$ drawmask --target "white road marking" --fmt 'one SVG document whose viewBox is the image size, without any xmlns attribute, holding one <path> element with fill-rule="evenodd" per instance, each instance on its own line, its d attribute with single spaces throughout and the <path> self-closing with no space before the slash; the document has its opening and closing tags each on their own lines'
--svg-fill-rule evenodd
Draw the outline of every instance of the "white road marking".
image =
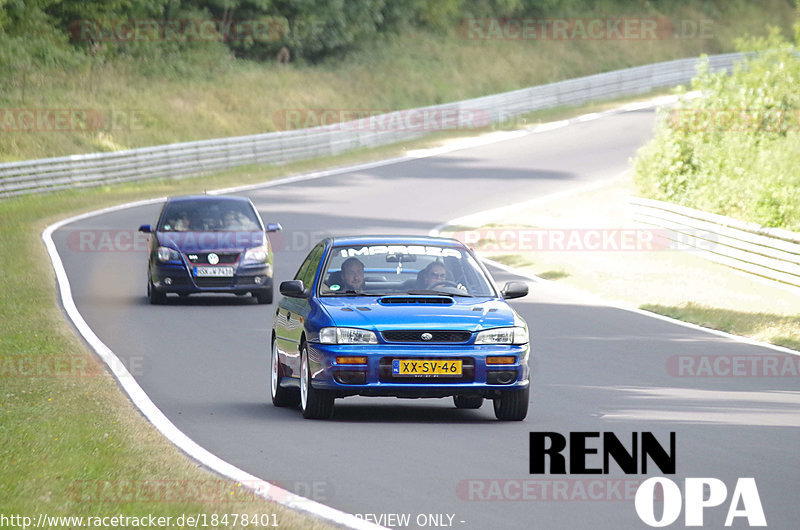
<svg viewBox="0 0 800 530">
<path fill-rule="evenodd" d="M 210 469 L 253 490 L 259 496 L 287 507 L 348 528 L 373 530 L 385 528 L 301 496 L 267 482 L 236 467 L 213 454 L 195 442 L 178 429 L 152 401 L 114 352 L 103 343 L 86 322 L 78 310 L 73 298 L 70 283 L 52 237 L 54 231 L 69 223 L 128 208 L 157 203 L 165 199 L 159 198 L 120 205 L 71 217 L 48 226 L 43 232 L 42 237 L 53 265 L 60 293 L 60 298 L 65 311 L 81 335 L 108 367 L 132 402 L 155 427 L 160 432 L 176 446 L 188 455 Z"/>
</svg>

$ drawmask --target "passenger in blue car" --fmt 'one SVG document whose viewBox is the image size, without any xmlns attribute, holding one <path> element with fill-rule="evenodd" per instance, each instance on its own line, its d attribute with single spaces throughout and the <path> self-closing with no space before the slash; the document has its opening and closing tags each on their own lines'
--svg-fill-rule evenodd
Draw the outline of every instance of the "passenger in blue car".
<svg viewBox="0 0 800 530">
<path fill-rule="evenodd" d="M 416 279 L 410 280 L 403 284 L 404 290 L 436 290 L 442 287 L 455 287 L 465 292 L 467 291 L 466 287 L 460 283 L 451 280 L 446 267 L 441 261 L 433 261 L 419 272 Z"/>
<path fill-rule="evenodd" d="M 423 289 L 431 289 L 440 284 L 448 279 L 447 271 L 444 265 L 440 262 L 434 261 L 424 268 L 420 273 L 418 277 L 418 288 Z"/>
<path fill-rule="evenodd" d="M 346 292 L 350 290 L 358 292 L 364 289 L 365 280 L 364 269 L 364 265 L 359 259 L 352 257 L 344 261 L 341 266 L 342 290 Z"/>
</svg>

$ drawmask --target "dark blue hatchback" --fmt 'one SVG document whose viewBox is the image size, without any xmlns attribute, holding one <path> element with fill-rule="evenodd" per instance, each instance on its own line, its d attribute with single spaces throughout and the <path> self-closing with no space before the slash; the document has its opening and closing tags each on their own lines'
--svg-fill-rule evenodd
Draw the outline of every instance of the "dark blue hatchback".
<svg viewBox="0 0 800 530">
<path fill-rule="evenodd" d="M 184 296 L 195 293 L 230 293 L 240 295 L 251 293 L 259 303 L 273 303 L 273 255 L 266 232 L 281 230 L 280 224 L 269 224 L 266 229 L 257 211 L 249 199 L 236 197 L 200 195 L 169 198 L 162 208 L 155 229 L 149 225 L 142 225 L 138 230 L 151 234 L 147 279 L 147 296 L 152 304 L 164 304 L 168 292 Z"/>
<path fill-rule="evenodd" d="M 457 408 L 479 408 L 487 398 L 493 400 L 496 417 L 502 420 L 523 420 L 527 415 L 530 387 L 528 326 L 505 300 L 527 295 L 527 284 L 511 281 L 499 292 L 485 268 L 461 242 L 451 239 L 407 236 L 329 237 L 315 246 L 300 267 L 294 279 L 280 284 L 281 299 L 275 314 L 271 345 L 271 397 L 276 406 L 300 405 L 305 418 L 329 418 L 333 412 L 335 399 L 355 395 L 412 398 L 452 397 Z"/>
</svg>

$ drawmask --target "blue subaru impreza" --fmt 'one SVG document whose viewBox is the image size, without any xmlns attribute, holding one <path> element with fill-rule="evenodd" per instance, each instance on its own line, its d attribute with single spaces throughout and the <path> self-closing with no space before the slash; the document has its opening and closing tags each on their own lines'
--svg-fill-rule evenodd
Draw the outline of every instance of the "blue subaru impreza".
<svg viewBox="0 0 800 530">
<path fill-rule="evenodd" d="M 313 248 L 292 280 L 280 283 L 281 299 L 275 312 L 271 346 L 271 396 L 275 406 L 300 406 L 305 418 L 319 419 L 332 417 L 335 399 L 356 395 L 410 398 L 437 398 L 453 396 L 455 407 L 473 409 L 481 407 L 485 398 L 493 400 L 495 415 L 500 420 L 523 420 L 527 415 L 530 387 L 528 326 L 505 300 L 528 295 L 526 283 L 510 281 L 499 291 L 484 267 L 464 244 L 452 239 L 410 236 L 328 237 Z"/>
</svg>

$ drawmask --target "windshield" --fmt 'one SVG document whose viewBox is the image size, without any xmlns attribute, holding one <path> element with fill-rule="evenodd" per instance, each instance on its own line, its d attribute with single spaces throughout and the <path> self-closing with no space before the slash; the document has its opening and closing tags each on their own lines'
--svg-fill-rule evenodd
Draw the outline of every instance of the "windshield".
<svg viewBox="0 0 800 530">
<path fill-rule="evenodd" d="M 261 231 L 262 227 L 252 206 L 247 202 L 221 198 L 217 200 L 184 200 L 168 202 L 165 207 L 159 222 L 158 231 L 165 232 L 175 231 L 179 232 L 188 231 L 216 232 L 223 231 Z"/>
<path fill-rule="evenodd" d="M 407 294 L 444 294 L 454 296 L 496 296 L 494 289 L 482 270 L 471 255 L 463 249 L 430 245 L 364 245 L 335 247 L 327 263 L 320 289 L 320 296 Z"/>
</svg>

